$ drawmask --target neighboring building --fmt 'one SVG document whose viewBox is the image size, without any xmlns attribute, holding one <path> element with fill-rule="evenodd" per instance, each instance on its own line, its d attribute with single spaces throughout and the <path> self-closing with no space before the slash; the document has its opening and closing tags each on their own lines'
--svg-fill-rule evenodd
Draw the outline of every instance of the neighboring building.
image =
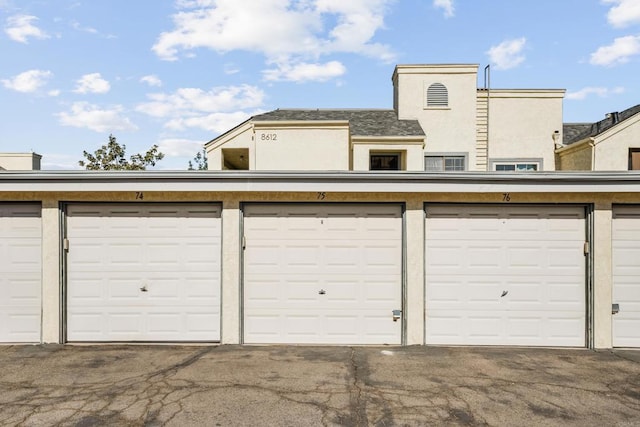
<svg viewBox="0 0 640 427">
<path fill-rule="evenodd" d="M 620 112 L 608 113 L 604 119 L 595 123 L 568 123 L 564 125 L 564 144 L 556 150 L 559 170 L 580 170 L 605 171 L 640 170 L 640 104 Z"/>
<path fill-rule="evenodd" d="M 445 171 L 538 171 L 555 169 L 554 142 L 562 138 L 562 102 L 565 91 L 556 89 L 477 89 L 478 66 L 473 64 L 443 64 L 437 65 L 396 65 L 392 78 L 394 93 L 392 110 L 366 110 L 280 109 L 253 117 L 205 145 L 211 170 L 329 170 L 334 171 L 397 170 L 438 172 Z"/>
<path fill-rule="evenodd" d="M 33 170 L 41 170 L 41 155 L 34 153 L 0 153 L 0 170 L 20 170 L 24 171 Z"/>
</svg>

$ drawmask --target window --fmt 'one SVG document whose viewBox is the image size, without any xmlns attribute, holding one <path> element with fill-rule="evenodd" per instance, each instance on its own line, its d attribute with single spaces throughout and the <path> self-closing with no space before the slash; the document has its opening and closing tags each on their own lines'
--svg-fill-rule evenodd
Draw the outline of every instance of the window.
<svg viewBox="0 0 640 427">
<path fill-rule="evenodd" d="M 443 84 L 439 83 L 434 83 L 429 86 L 427 90 L 427 107 L 448 107 L 448 93 L 447 89 Z"/>
<path fill-rule="evenodd" d="M 640 170 L 640 148 L 629 148 L 628 170 Z"/>
<path fill-rule="evenodd" d="M 440 155 L 436 156 L 430 155 L 425 157 L 425 171 L 465 171 L 465 156 L 454 156 Z"/>
<path fill-rule="evenodd" d="M 370 170 L 401 170 L 401 155 L 398 153 L 380 153 L 376 154 L 370 154 Z"/>
<path fill-rule="evenodd" d="M 538 171 L 538 163 L 498 163 L 494 165 L 494 171 L 510 171 L 521 172 Z"/>
</svg>

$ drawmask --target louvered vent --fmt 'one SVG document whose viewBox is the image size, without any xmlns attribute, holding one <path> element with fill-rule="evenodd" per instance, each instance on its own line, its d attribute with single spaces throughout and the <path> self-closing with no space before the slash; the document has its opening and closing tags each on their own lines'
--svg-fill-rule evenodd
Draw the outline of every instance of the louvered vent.
<svg viewBox="0 0 640 427">
<path fill-rule="evenodd" d="M 447 89 L 443 84 L 439 83 L 434 83 L 428 87 L 427 92 L 427 107 L 448 107 L 448 93 Z"/>
</svg>

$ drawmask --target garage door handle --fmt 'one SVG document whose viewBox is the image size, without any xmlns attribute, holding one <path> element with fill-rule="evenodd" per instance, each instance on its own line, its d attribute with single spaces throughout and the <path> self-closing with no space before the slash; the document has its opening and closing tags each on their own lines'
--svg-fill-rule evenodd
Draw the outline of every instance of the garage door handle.
<svg viewBox="0 0 640 427">
<path fill-rule="evenodd" d="M 319 290 L 319 295 L 325 295 L 326 293 L 327 292 L 323 289 Z"/>
<path fill-rule="evenodd" d="M 509 291 L 508 290 L 504 290 L 501 295 L 501 297 L 503 297 L 507 295 Z"/>
<path fill-rule="evenodd" d="M 148 290 L 146 286 L 146 285 L 142 286 L 140 289 L 140 291 L 145 292 L 149 291 Z"/>
</svg>

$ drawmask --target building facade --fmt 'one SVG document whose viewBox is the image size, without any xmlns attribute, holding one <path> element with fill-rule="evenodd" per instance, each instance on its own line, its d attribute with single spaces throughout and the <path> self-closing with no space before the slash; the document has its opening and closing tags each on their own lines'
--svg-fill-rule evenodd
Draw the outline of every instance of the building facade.
<svg viewBox="0 0 640 427">
<path fill-rule="evenodd" d="M 337 171 L 396 170 L 439 172 L 464 171 L 532 171 L 555 170 L 554 144 L 562 139 L 562 102 L 565 90 L 556 89 L 505 89 L 477 88 L 478 66 L 474 64 L 445 64 L 441 65 L 397 65 L 392 76 L 394 109 L 388 110 L 324 110 L 320 109 L 278 110 L 255 116 L 205 145 L 209 159 L 209 168 L 215 170 L 333 170 Z"/>
<path fill-rule="evenodd" d="M 626 172 L 565 174 L 542 172 L 535 174 L 454 172 L 450 174 L 351 172 L 111 172 L 0 172 L 0 318 L 1 342 L 202 342 L 235 344 L 510 345 L 607 348 L 640 346 L 640 176 Z"/>
<path fill-rule="evenodd" d="M 632 109 L 600 124 L 562 124 L 562 90 L 503 90 L 477 87 L 477 65 L 400 65 L 393 71 L 394 108 L 389 110 L 276 110 L 255 116 L 206 144 L 210 170 L 173 172 L 0 171 L 0 339 L 1 343 L 180 342 L 247 344 L 420 345 L 500 345 L 593 348 L 640 347 L 640 174 L 626 171 L 620 158 L 634 166 L 639 116 Z"/>
</svg>

